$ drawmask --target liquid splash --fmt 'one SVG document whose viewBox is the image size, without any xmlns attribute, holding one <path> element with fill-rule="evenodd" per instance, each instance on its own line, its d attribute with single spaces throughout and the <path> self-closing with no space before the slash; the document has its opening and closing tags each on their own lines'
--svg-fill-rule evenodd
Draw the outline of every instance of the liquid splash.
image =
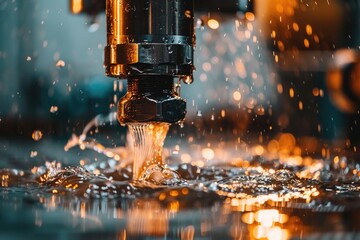
<svg viewBox="0 0 360 240">
<path fill-rule="evenodd" d="M 105 147 L 104 145 L 94 139 L 88 139 L 87 137 L 91 129 L 96 128 L 103 126 L 107 124 L 112 124 L 117 121 L 116 112 L 111 112 L 107 115 L 101 114 L 98 115 L 89 122 L 84 128 L 84 129 L 80 135 L 73 134 L 64 147 L 64 150 L 67 151 L 74 147 L 79 146 L 81 150 L 89 149 L 97 152 L 103 154 L 109 158 L 112 158 L 121 163 L 117 166 L 121 168 L 126 166 L 132 162 L 131 155 L 130 157 L 131 149 L 123 148 L 125 147 L 109 148 Z M 128 143 L 132 141 L 128 139 Z"/>
<path fill-rule="evenodd" d="M 164 167 L 164 163 L 162 155 L 164 141 L 170 125 L 166 123 L 135 123 L 133 124 L 129 124 L 129 130 L 134 139 L 133 144 L 134 148 L 133 163 L 133 180 L 146 181 L 156 184 L 162 184 L 175 183 L 179 181 L 178 175 L 170 169 Z"/>
<path fill-rule="evenodd" d="M 311 220 L 316 219 L 316 227 L 323 229 L 321 219 L 326 219 L 359 212 L 360 207 L 358 203 L 360 196 L 359 165 L 350 158 L 336 156 L 331 159 L 312 159 L 312 164 L 304 164 L 299 161 L 295 165 L 292 157 L 270 160 L 263 156 L 249 156 L 236 161 L 223 162 L 220 156 L 227 152 L 236 156 L 227 146 L 221 145 L 221 151 L 215 147 L 211 163 L 200 167 L 193 163 L 184 163 L 172 156 L 173 165 L 166 167 L 161 152 L 148 151 L 146 155 L 139 155 L 139 159 L 151 159 L 149 166 L 145 163 L 139 164 L 141 171 L 139 180 L 134 178 L 135 169 L 129 164 L 119 167 L 121 161 L 109 157 L 105 160 L 79 166 L 64 166 L 57 162 L 47 162 L 44 166 L 34 167 L 30 171 L 14 169 L 0 169 L 1 184 L 0 198 L 9 199 L 15 194 L 13 201 L 16 202 L 16 195 L 23 194 L 24 203 L 44 206 L 42 211 L 52 212 L 59 209 L 65 209 L 72 214 L 72 219 L 79 217 L 83 223 L 87 222 L 85 230 L 93 232 L 93 226 L 114 230 L 118 236 L 138 237 L 145 236 L 193 239 L 200 237 L 223 236 L 240 239 L 245 237 L 251 239 L 286 239 L 308 235 L 310 226 L 314 230 L 314 224 Z M 46 218 L 36 215 L 35 224 L 46 223 Z M 181 151 L 189 152 L 182 148 L 177 156 L 181 157 Z M 172 224 L 176 221 L 180 224 L 178 228 Z M 110 222 L 115 220 L 120 221 L 114 225 Z M 200 157 L 204 152 L 198 148 Z M 308 227 L 299 227 L 302 223 Z M 77 229 L 77 225 L 70 229 Z M 215 231 L 222 228 L 221 232 Z"/>
<path fill-rule="evenodd" d="M 75 196 L 88 199 L 114 199 L 119 198 L 132 199 L 136 197 L 147 197 L 162 199 L 161 194 L 186 187 L 192 193 L 196 195 L 208 195 L 210 202 L 232 199 L 231 204 L 238 207 L 265 205 L 278 206 L 326 211 L 342 211 L 346 209 L 359 208 L 354 200 L 360 198 L 360 180 L 354 180 L 353 176 L 334 179 L 329 181 L 323 178 L 318 180 L 311 178 L 300 178 L 294 169 L 278 167 L 276 161 L 267 168 L 259 167 L 259 158 L 252 161 L 250 166 L 244 168 L 234 167 L 230 165 L 199 167 L 188 164 L 181 164 L 174 166 L 170 169 L 163 168 L 159 165 L 150 165 L 147 171 L 143 172 L 143 176 L 148 181 L 138 181 L 133 178 L 133 169 L 130 165 L 120 169 L 116 167 L 117 161 L 112 159 L 83 166 L 63 167 L 58 162 L 47 162 L 45 166 L 35 167 L 30 172 L 14 169 L 4 169 L 0 170 L 2 189 L 21 189 L 34 191 L 36 193 L 46 192 L 57 195 L 66 196 Z M 184 200 L 195 197 L 191 195 L 183 196 Z M 324 177 L 329 170 L 321 169 Z M 172 199 L 176 199 L 179 194 L 173 194 Z"/>
<path fill-rule="evenodd" d="M 98 115 L 87 124 L 80 136 L 73 134 L 63 149 L 67 151 L 76 146 L 79 146 L 81 150 L 89 149 L 93 150 L 119 162 L 112 167 L 121 169 L 133 163 L 133 180 L 138 181 L 145 181 L 154 184 L 163 185 L 161 184 L 170 185 L 178 183 L 180 179 L 177 173 L 168 168 L 166 168 L 163 159 L 162 153 L 164 141 L 170 125 L 166 123 L 136 123 L 128 124 L 129 132 L 127 139 L 126 147 L 108 148 L 97 141 L 93 139 L 89 140 L 87 136 L 91 129 L 95 128 L 116 122 L 116 112 L 112 112 L 107 115 Z"/>
<path fill-rule="evenodd" d="M 91 221 L 97 226 L 103 227 L 102 213 L 127 222 L 125 228 L 119 231 L 117 236 L 166 236 L 172 237 L 174 219 L 180 220 L 188 213 L 204 214 L 202 219 L 193 219 L 193 215 L 185 221 L 197 222 L 202 230 L 201 237 L 208 236 L 209 232 L 228 226 L 228 232 L 221 231 L 220 235 L 230 238 L 242 238 L 244 229 L 238 228 L 246 226 L 246 236 L 250 239 L 270 238 L 277 239 L 287 239 L 293 236 L 303 236 L 306 232 L 306 228 L 298 228 L 300 217 L 304 224 L 313 225 L 304 216 L 310 219 L 320 216 L 335 216 L 360 212 L 360 166 L 355 159 L 343 156 L 328 156 L 318 159 L 294 155 L 295 143 L 291 146 L 286 143 L 286 152 L 281 146 L 283 141 L 279 141 L 279 156 L 274 156 L 275 149 L 257 146 L 251 147 L 242 142 L 235 151 L 230 145 L 221 144 L 203 147 L 185 148 L 175 147 L 174 155 L 166 156 L 171 158 L 171 165 L 167 166 L 162 152 L 164 140 L 170 125 L 149 123 L 145 124 L 130 124 L 126 147 L 108 148 L 88 136 L 92 129 L 111 123 L 116 120 L 115 113 L 108 115 L 99 115 L 88 124 L 80 136 L 73 135 L 66 145 L 65 150 L 78 146 L 83 150 L 89 149 L 103 154 L 107 158 L 90 163 L 81 162 L 81 166 L 63 166 L 58 161 L 48 162 L 41 166 L 33 167 L 30 171 L 10 168 L 0 170 L 0 198 L 7 199 L 14 194 L 23 194 L 26 202 L 39 203 L 49 212 L 60 208 L 71 212 L 74 217 L 78 216 L 87 221 Z M 193 239 L 199 235 L 196 224 L 185 227 L 181 226 L 174 238 Z M 41 219 L 36 218 L 37 224 L 41 224 Z M 320 219 L 316 224 L 320 229 Z"/>
<path fill-rule="evenodd" d="M 165 138 L 169 128 L 169 124 L 163 123 L 155 124 L 157 123 L 135 123 L 133 124 L 129 124 L 129 131 L 133 137 L 134 155 L 134 165 L 133 169 L 134 179 L 139 180 L 143 179 L 144 172 L 152 165 L 164 165 L 162 157 L 162 149 Z"/>
<path fill-rule="evenodd" d="M 349 194 L 355 197 L 359 196 L 360 188 L 359 174 L 360 166 L 348 158 L 335 156 L 333 160 L 311 159 L 310 163 L 297 156 L 288 156 L 282 155 L 277 158 L 267 159 L 265 149 L 261 147 L 262 156 L 248 156 L 248 160 L 244 159 L 240 161 L 227 163 L 216 166 L 217 156 L 213 156 L 215 152 L 220 152 L 223 156 L 227 150 L 223 145 L 221 149 L 215 149 L 211 151 L 214 165 L 200 167 L 195 165 L 198 159 L 194 159 L 193 164 L 184 164 L 174 165 L 170 168 L 166 167 L 162 154 L 164 140 L 169 128 L 169 124 L 161 123 L 129 124 L 129 134 L 126 147 L 119 149 L 107 148 L 95 141 L 88 141 L 86 137 L 91 128 L 101 126 L 116 120 L 115 112 L 107 116 L 99 115 L 90 122 L 79 137 L 73 136 L 64 149 L 79 145 L 81 149 L 88 148 L 104 154 L 111 159 L 105 162 L 90 164 L 74 171 L 67 169 L 66 174 L 84 174 L 84 171 L 88 171 L 90 175 L 85 174 L 87 180 L 94 178 L 104 185 L 120 181 L 127 182 L 131 194 L 129 196 L 141 195 L 141 190 L 137 189 L 145 186 L 156 189 L 165 187 L 170 188 L 177 186 L 186 186 L 196 191 L 203 192 L 212 192 L 219 198 L 233 199 L 232 203 L 243 205 L 253 205 L 271 202 L 306 208 L 313 207 L 328 201 L 339 203 L 339 194 Z M 87 195 L 85 190 L 78 195 L 92 197 L 95 195 Z M 259 153 L 257 145 L 254 151 Z M 109 196 L 116 197 L 114 192 Z M 130 163 L 134 163 L 132 169 Z M 102 197 L 101 194 L 95 197 Z M 134 155 L 129 155 L 130 151 Z M 200 152 L 204 155 L 204 151 Z"/>
</svg>

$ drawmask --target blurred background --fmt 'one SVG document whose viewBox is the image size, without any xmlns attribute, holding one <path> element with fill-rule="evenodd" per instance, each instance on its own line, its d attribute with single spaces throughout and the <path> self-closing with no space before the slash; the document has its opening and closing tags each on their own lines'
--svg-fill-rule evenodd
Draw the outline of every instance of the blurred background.
<svg viewBox="0 0 360 240">
<path fill-rule="evenodd" d="M 356 152 L 360 139 L 359 113 L 360 103 L 360 65 L 358 53 L 360 44 L 360 0 L 301 0 L 250 1 L 244 11 L 227 11 L 218 8 L 210 9 L 204 8 L 205 4 L 198 0 L 195 4 L 196 49 L 194 84 L 182 86 L 181 94 L 187 101 L 188 114 L 183 128 L 174 125 L 172 133 L 179 138 L 211 139 L 229 141 L 246 141 L 250 143 L 266 143 L 281 133 L 289 133 L 297 139 L 304 140 L 310 152 L 319 147 L 316 142 L 320 140 Z M 110 112 L 114 102 L 114 80 L 105 76 L 103 65 L 103 50 L 106 43 L 105 15 L 102 9 L 103 1 L 97 1 L 99 11 L 93 11 L 88 14 L 75 14 L 68 0 L 51 1 L 43 0 L 0 0 L 0 133 L 3 138 L 12 136 L 30 138 L 35 129 L 50 137 L 69 137 L 72 133 L 81 131 L 85 124 L 97 114 Z M 126 81 L 116 82 L 115 101 L 126 92 Z M 111 130 L 121 132 L 125 129 L 117 125 Z"/>
</svg>

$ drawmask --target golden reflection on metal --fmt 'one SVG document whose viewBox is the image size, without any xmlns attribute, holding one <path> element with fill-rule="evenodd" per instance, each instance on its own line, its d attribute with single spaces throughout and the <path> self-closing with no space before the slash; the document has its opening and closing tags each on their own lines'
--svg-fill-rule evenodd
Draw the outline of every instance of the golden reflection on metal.
<svg viewBox="0 0 360 240">
<path fill-rule="evenodd" d="M 120 40 L 122 34 L 121 29 L 121 25 L 123 16 L 122 15 L 122 11 L 123 5 L 122 0 L 107 0 L 106 3 L 106 8 L 107 26 L 108 30 L 107 31 L 107 40 L 108 45 L 116 45 L 122 42 Z"/>
<path fill-rule="evenodd" d="M 70 11 L 74 14 L 78 14 L 82 12 L 83 8 L 83 0 L 71 0 L 70 3 Z"/>
<path fill-rule="evenodd" d="M 106 0 L 106 8 L 107 30 L 107 44 L 110 48 L 109 53 L 109 59 L 110 59 L 109 63 L 110 65 L 107 74 L 114 76 L 118 76 L 124 71 L 123 66 L 117 63 L 117 58 L 116 45 L 122 43 L 121 39 L 121 35 L 123 35 L 121 25 L 123 21 L 122 8 L 124 8 L 122 0 Z"/>
</svg>

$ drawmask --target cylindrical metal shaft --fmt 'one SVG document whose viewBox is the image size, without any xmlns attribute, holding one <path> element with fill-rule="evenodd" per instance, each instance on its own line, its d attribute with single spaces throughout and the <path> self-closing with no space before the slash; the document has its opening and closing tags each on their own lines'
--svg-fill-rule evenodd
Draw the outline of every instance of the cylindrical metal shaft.
<svg viewBox="0 0 360 240">
<path fill-rule="evenodd" d="M 107 76 L 125 78 L 134 75 L 149 75 L 154 74 L 159 75 L 184 76 L 192 76 L 193 68 L 193 52 L 194 42 L 193 15 L 193 4 L 192 0 L 107 0 L 107 45 L 105 49 L 105 64 Z"/>
</svg>

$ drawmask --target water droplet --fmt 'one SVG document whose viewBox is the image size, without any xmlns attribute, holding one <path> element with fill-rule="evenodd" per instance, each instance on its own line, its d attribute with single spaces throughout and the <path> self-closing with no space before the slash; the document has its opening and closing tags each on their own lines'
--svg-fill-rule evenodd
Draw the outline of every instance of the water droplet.
<svg viewBox="0 0 360 240">
<path fill-rule="evenodd" d="M 91 23 L 88 29 L 89 32 L 91 33 L 95 32 L 99 29 L 100 25 L 99 22 L 95 21 Z"/>
<path fill-rule="evenodd" d="M 132 5 L 128 3 L 127 5 L 126 3 L 125 10 L 127 12 L 134 11 L 135 12 L 136 11 L 136 7 L 134 4 L 132 7 Z"/>
<path fill-rule="evenodd" d="M 32 158 L 36 157 L 38 154 L 38 152 L 36 151 L 31 151 L 30 156 Z"/>
<path fill-rule="evenodd" d="M 131 7 L 132 6 L 128 3 L 127 5 L 126 3 L 125 10 L 127 12 L 129 12 Z"/>
<path fill-rule="evenodd" d="M 29 56 L 27 56 L 26 61 L 28 61 L 28 62 L 32 60 L 33 59 Z"/>
<path fill-rule="evenodd" d="M 193 81 L 193 77 L 191 76 L 184 76 L 180 78 L 183 80 L 182 81 L 186 84 L 191 84 Z"/>
<path fill-rule="evenodd" d="M 40 130 L 36 130 L 34 131 L 33 131 L 32 135 L 32 139 L 36 141 L 38 141 L 42 139 L 43 134 Z"/>
<path fill-rule="evenodd" d="M 60 53 L 59 52 L 55 52 L 53 56 L 53 59 L 56 61 L 60 59 Z"/>
<path fill-rule="evenodd" d="M 196 29 L 204 29 L 204 21 L 202 19 L 198 18 L 196 21 L 195 26 Z"/>
<path fill-rule="evenodd" d="M 172 46 L 173 45 L 170 45 L 166 48 L 168 49 L 168 53 L 171 54 L 173 53 Z"/>
<path fill-rule="evenodd" d="M 49 111 L 52 113 L 56 113 L 58 110 L 58 106 L 51 106 Z"/>
<path fill-rule="evenodd" d="M 55 65 L 56 67 L 60 68 L 65 67 L 66 64 L 65 63 L 63 60 L 58 60 Z"/>
<path fill-rule="evenodd" d="M 185 59 L 187 64 L 191 64 L 192 62 L 192 58 L 187 56 L 186 59 Z"/>
</svg>

